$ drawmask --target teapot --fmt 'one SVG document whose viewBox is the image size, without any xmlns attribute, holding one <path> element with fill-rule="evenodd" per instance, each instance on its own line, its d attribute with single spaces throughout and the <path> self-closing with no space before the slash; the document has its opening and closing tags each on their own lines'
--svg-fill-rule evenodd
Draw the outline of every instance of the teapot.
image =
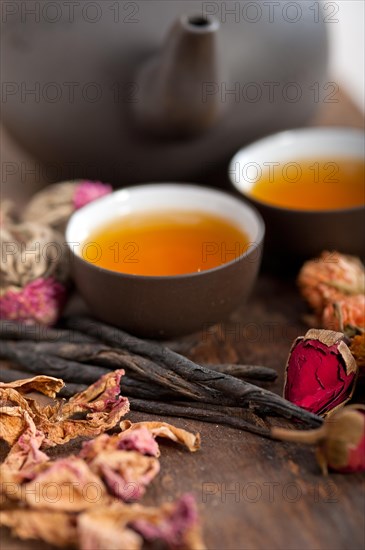
<svg viewBox="0 0 365 550">
<path fill-rule="evenodd" d="M 47 168 L 51 180 L 80 178 L 98 179 L 122 186 L 147 181 L 196 181 L 221 184 L 230 157 L 243 145 L 265 134 L 306 124 L 319 104 L 325 85 L 327 54 L 326 14 L 318 2 L 312 3 L 306 0 L 266 2 L 254 1 L 140 0 L 136 1 L 70 2 L 34 2 L 30 0 L 3 3 L 3 122 L 10 134 Z"/>
</svg>

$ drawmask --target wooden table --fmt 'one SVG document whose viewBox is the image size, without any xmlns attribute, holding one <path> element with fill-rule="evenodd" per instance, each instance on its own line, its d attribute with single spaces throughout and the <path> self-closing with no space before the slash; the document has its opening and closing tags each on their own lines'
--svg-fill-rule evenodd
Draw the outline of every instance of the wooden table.
<svg viewBox="0 0 365 550">
<path fill-rule="evenodd" d="M 149 488 L 143 502 L 147 504 L 156 504 L 171 500 L 187 491 L 195 493 L 204 527 L 205 542 L 209 549 L 316 550 L 360 550 L 365 548 L 365 497 L 364 476 L 332 474 L 326 479 L 321 475 L 312 450 L 301 446 L 270 441 L 236 429 L 189 420 L 164 417 L 166 420 L 193 431 L 200 431 L 202 438 L 202 451 L 192 454 L 171 444 L 162 443 L 161 472 Z M 296 336 L 305 332 L 307 328 L 301 319 L 306 309 L 298 294 L 293 277 L 263 273 L 248 304 L 239 308 L 226 325 L 212 329 L 203 335 L 195 335 L 179 340 L 179 347 L 199 362 L 237 362 L 262 364 L 277 369 L 279 376 L 277 382 L 269 387 L 278 393 L 282 391 L 284 366 L 291 343 Z M 340 96 L 339 103 L 327 106 L 315 123 L 335 123 L 361 126 L 364 121 L 345 96 Z M 3 530 L 1 550 L 52 549 L 47 545 L 29 541 L 22 542 L 12 538 L 7 530 Z M 150 419 L 152 415 L 131 412 L 130 420 Z M 67 447 L 69 452 L 78 449 L 76 443 Z"/>
</svg>

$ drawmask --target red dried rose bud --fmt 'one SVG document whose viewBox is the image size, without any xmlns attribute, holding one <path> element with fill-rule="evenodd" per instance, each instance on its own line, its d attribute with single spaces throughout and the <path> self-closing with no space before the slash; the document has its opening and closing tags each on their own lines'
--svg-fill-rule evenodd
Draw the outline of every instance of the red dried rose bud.
<svg viewBox="0 0 365 550">
<path fill-rule="evenodd" d="M 319 429 L 306 431 L 288 430 L 280 428 L 272 428 L 271 434 L 274 438 L 286 441 L 300 442 L 306 444 L 315 444 L 317 447 L 317 460 L 324 474 L 327 474 L 329 469 L 342 473 L 365 472 L 365 407 L 361 405 L 352 405 L 343 408 L 335 412 L 326 419 L 323 425 Z"/>
<path fill-rule="evenodd" d="M 307 410 L 317 414 L 324 415 L 350 399 L 354 390 L 358 370 L 356 362 L 344 340 L 344 334 L 327 330 L 310 329 L 304 337 L 297 338 L 292 347 L 287 361 L 286 376 L 284 387 L 284 395 L 286 399 Z"/>
</svg>

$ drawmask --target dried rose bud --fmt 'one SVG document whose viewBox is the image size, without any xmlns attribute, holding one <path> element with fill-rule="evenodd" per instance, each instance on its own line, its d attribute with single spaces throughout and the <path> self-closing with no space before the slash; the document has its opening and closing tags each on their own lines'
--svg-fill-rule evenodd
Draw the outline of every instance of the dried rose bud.
<svg viewBox="0 0 365 550">
<path fill-rule="evenodd" d="M 309 304 L 317 313 L 321 314 L 324 307 L 329 303 L 334 302 L 348 295 L 365 294 L 365 276 L 364 267 L 360 260 L 353 256 L 348 256 L 335 252 L 324 251 L 319 258 L 306 262 L 303 266 L 298 276 L 298 285 L 303 296 Z"/>
<path fill-rule="evenodd" d="M 33 222 L 26 222 L 18 224 L 11 224 L 1 228 L 0 240 L 2 259 L 0 267 L 0 287 L 3 292 L 10 287 L 24 288 L 26 284 L 40 278 L 45 278 L 53 277 L 57 282 L 65 283 L 69 276 L 69 257 L 63 236 L 46 225 Z"/>
<path fill-rule="evenodd" d="M 99 182 L 87 181 L 82 181 L 76 185 L 73 196 L 73 203 L 76 210 L 95 200 L 112 192 L 112 188 L 110 185 Z"/>
<path fill-rule="evenodd" d="M 1 235 L 1 248 L 3 259 L 0 269 L 0 318 L 28 323 L 39 323 L 43 325 L 51 325 L 55 323 L 65 302 L 69 275 L 69 258 L 63 236 L 48 226 L 32 222 L 25 222 L 20 224 L 13 223 L 2 228 Z"/>
<path fill-rule="evenodd" d="M 49 186 L 37 193 L 29 203 L 23 214 L 23 219 L 30 221 L 36 220 L 63 232 L 69 218 L 74 211 L 94 200 L 112 192 L 112 187 L 108 184 L 86 180 L 74 180 L 55 184 Z"/>
<path fill-rule="evenodd" d="M 322 323 L 323 327 L 333 330 L 343 330 L 349 326 L 364 329 L 365 327 L 365 295 L 359 294 L 360 295 L 347 296 L 333 303 L 328 304 L 324 309 L 322 315 Z"/>
<path fill-rule="evenodd" d="M 26 284 L 24 288 L 13 287 L 9 287 L 0 296 L 0 319 L 12 320 L 29 324 L 40 324 L 48 326 L 56 323 L 66 300 L 67 291 L 65 286 L 58 282 L 52 277 L 46 279 L 40 278 Z"/>
<path fill-rule="evenodd" d="M 284 394 L 285 398 L 299 406 L 313 413 L 324 415 L 350 399 L 354 390 L 358 370 L 356 362 L 344 340 L 344 334 L 337 332 L 325 330 L 310 329 L 304 337 L 297 338 L 292 347 L 287 361 Z"/>
<path fill-rule="evenodd" d="M 326 419 L 324 423 L 319 429 L 306 431 L 288 430 L 280 428 L 272 428 L 271 434 L 274 438 L 286 441 L 300 442 L 306 444 L 315 444 L 317 447 L 317 460 L 324 474 L 327 474 L 328 469 L 343 473 L 360 472 L 365 472 L 365 407 L 361 405 L 350 405 L 335 412 Z"/>
<path fill-rule="evenodd" d="M 365 369 L 365 333 L 354 336 L 351 342 L 350 350 L 355 359 L 359 369 Z"/>
</svg>

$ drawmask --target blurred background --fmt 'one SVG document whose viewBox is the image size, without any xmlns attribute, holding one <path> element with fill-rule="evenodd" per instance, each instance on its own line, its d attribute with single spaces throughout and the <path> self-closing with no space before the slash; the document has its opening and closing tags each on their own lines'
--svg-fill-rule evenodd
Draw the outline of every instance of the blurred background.
<svg viewBox="0 0 365 550">
<path fill-rule="evenodd" d="M 322 102 L 309 124 L 314 125 L 338 125 L 364 127 L 364 77 L 365 73 L 364 46 L 364 21 L 365 17 L 363 0 L 339 0 L 332 2 L 321 1 L 330 22 L 325 25 L 329 40 L 329 60 L 326 81 L 335 84 L 336 91 L 334 102 Z M 39 160 L 34 158 L 26 146 L 19 141 L 9 129 L 9 124 L 1 124 L 1 191 L 3 196 L 10 196 L 20 204 L 26 202 L 33 193 L 51 181 Z M 10 41 L 5 38 L 1 50 L 1 65 L 7 69 L 13 62 L 9 48 Z M 20 2 L 2 2 L 2 10 L 11 8 Z M 16 71 L 2 70 L 2 78 L 8 79 L 10 74 L 22 74 Z M 103 43 L 98 34 L 98 25 L 95 24 L 95 41 L 100 40 L 99 45 L 103 48 Z M 52 26 L 50 26 L 49 43 L 52 44 Z M 197 1 L 197 12 L 201 9 L 202 3 Z M 154 6 L 159 4 L 150 0 L 149 5 Z M 52 125 L 53 121 L 51 117 L 46 123 Z M 189 2 L 189 11 L 194 2 Z M 37 120 L 32 122 L 37 128 Z M 24 54 L 31 53 L 25 49 Z M 142 181 L 146 181 L 143 176 Z"/>
<path fill-rule="evenodd" d="M 340 10 L 336 16 L 338 19 L 338 24 L 329 25 L 330 53 L 329 72 L 340 85 L 343 89 L 353 100 L 358 108 L 364 113 L 365 109 L 365 88 L 364 90 L 365 62 L 364 56 L 365 48 L 365 38 L 364 34 L 365 24 L 365 4 L 364 0 L 341 0 L 338 2 Z"/>
</svg>

